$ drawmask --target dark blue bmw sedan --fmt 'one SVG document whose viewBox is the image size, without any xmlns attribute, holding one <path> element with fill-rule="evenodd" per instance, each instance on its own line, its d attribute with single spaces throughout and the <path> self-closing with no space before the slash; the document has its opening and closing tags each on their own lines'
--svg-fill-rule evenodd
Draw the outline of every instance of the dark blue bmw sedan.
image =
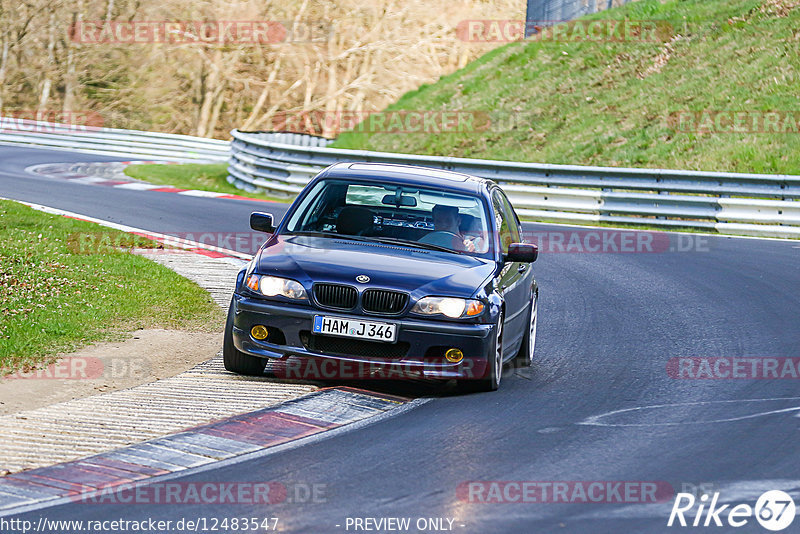
<svg viewBox="0 0 800 534">
<path fill-rule="evenodd" d="M 271 234 L 247 268 L 239 274 L 226 325 L 223 352 L 225 369 L 242 374 L 263 374 L 267 360 L 287 369 L 287 362 L 311 362 L 318 375 L 297 377 L 324 378 L 410 377 L 455 380 L 473 389 L 497 390 L 505 362 L 515 358 L 517 365 L 531 365 L 536 335 L 538 290 L 530 265 L 537 257 L 536 245 L 523 243 L 519 220 L 503 191 L 491 181 L 459 173 L 412 166 L 364 163 L 340 163 L 323 170 L 302 191 L 276 229 L 269 214 L 253 213 L 250 222 L 253 229 Z"/>
</svg>

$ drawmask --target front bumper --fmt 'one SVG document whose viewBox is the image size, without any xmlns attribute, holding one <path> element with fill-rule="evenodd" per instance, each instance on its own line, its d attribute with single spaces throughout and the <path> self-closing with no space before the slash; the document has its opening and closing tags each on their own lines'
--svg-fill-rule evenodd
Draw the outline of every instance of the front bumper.
<svg viewBox="0 0 800 534">
<path fill-rule="evenodd" d="M 467 379 L 483 378 L 488 368 L 486 356 L 493 345 L 495 327 L 491 324 L 461 324 L 443 321 L 345 314 L 251 298 L 236 294 L 233 299 L 234 321 L 232 336 L 235 347 L 246 354 L 263 358 L 284 360 L 287 377 L 341 379 L 366 378 L 412 378 Z M 392 323 L 397 325 L 396 347 L 387 347 L 387 353 L 396 352 L 392 355 L 354 355 L 338 351 L 334 353 L 322 351 L 309 342 L 311 336 L 331 339 L 327 336 L 315 336 L 311 331 L 314 314 Z M 270 335 L 266 341 L 255 340 L 249 333 L 254 325 L 264 325 L 280 335 Z M 460 363 L 451 363 L 442 356 L 447 348 L 459 348 L 465 355 Z M 298 360 L 316 359 L 319 364 L 299 363 Z M 380 351 L 382 342 L 369 343 Z M 276 338 L 280 343 L 268 342 Z"/>
</svg>

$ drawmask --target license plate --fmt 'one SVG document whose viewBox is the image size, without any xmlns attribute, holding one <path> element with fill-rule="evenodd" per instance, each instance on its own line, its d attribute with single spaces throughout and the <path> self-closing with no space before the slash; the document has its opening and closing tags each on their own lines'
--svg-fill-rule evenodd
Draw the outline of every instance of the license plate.
<svg viewBox="0 0 800 534">
<path fill-rule="evenodd" d="M 313 332 L 317 334 L 366 339 L 375 341 L 390 342 L 394 342 L 396 338 L 397 327 L 395 324 L 364 321 L 346 318 L 314 315 Z"/>
</svg>

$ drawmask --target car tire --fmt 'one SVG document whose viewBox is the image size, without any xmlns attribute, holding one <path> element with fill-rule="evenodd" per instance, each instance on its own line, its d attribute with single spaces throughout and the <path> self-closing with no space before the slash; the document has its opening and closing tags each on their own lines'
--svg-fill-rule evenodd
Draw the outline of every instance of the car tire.
<svg viewBox="0 0 800 534">
<path fill-rule="evenodd" d="M 229 308 L 225 329 L 223 344 L 223 361 L 225 369 L 231 372 L 243 375 L 256 376 L 263 374 L 266 364 L 266 360 L 258 357 L 251 356 L 240 351 L 236 348 L 233 342 L 234 310 L 233 300 Z"/>
<path fill-rule="evenodd" d="M 499 387 L 502 375 L 503 362 L 502 353 L 502 346 L 504 319 L 502 311 L 499 316 L 495 331 L 494 342 L 487 355 L 488 368 L 484 376 L 476 380 L 465 380 L 461 382 L 462 389 L 469 392 L 485 392 L 496 391 Z"/>
<path fill-rule="evenodd" d="M 538 317 L 538 293 L 532 300 L 529 312 L 529 319 L 528 328 L 525 333 L 522 344 L 514 361 L 516 367 L 528 367 L 532 365 L 534 355 Z"/>
</svg>

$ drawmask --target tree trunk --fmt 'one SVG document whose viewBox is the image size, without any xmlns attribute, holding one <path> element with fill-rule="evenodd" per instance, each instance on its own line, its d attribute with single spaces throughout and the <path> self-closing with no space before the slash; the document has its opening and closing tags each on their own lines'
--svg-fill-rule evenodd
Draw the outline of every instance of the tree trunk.
<svg viewBox="0 0 800 534">
<path fill-rule="evenodd" d="M 75 45 L 69 37 L 64 44 L 67 50 L 66 63 L 66 73 L 64 79 L 64 98 L 62 106 L 62 111 L 66 114 L 74 110 L 75 94 L 77 83 L 75 49 Z M 83 1 L 79 0 L 77 5 L 77 9 L 72 15 L 72 28 L 78 27 L 82 20 Z"/>
<path fill-rule="evenodd" d="M 9 42 L 7 38 L 3 36 L 2 41 L 2 52 L 0 55 L 0 116 L 2 113 L 4 103 L 3 96 L 3 91 L 5 86 L 5 82 L 7 70 L 7 66 L 9 50 Z"/>
<path fill-rule="evenodd" d="M 266 84 L 261 93 L 253 109 L 241 127 L 242 130 L 247 130 L 251 128 L 256 121 L 261 110 L 266 102 L 281 66 L 282 57 L 278 56 L 277 60 L 274 62 L 267 79 Z"/>
<path fill-rule="evenodd" d="M 47 110 L 52 83 L 51 76 L 51 72 L 55 64 L 55 11 L 51 11 L 49 19 L 48 34 L 47 57 L 47 64 L 44 69 L 45 73 L 40 94 L 37 112 L 37 119 L 46 120 L 49 114 Z"/>
<path fill-rule="evenodd" d="M 221 49 L 215 50 L 213 59 L 210 65 L 210 72 L 203 95 L 196 132 L 196 135 L 200 137 L 206 137 L 208 132 L 208 126 L 210 122 L 213 105 L 218 94 L 218 89 L 220 82 L 220 77 Z"/>
<path fill-rule="evenodd" d="M 321 135 L 330 138 L 335 138 L 338 134 L 341 128 L 340 124 L 341 118 L 338 112 L 338 96 L 337 73 L 338 65 L 335 56 L 335 41 L 332 37 L 328 42 L 328 64 L 327 71 L 328 81 L 327 85 L 325 110 L 321 122 Z"/>
<path fill-rule="evenodd" d="M 220 84 L 216 93 L 214 105 L 211 113 L 211 117 L 207 129 L 206 136 L 213 138 L 220 113 L 225 100 L 225 94 L 224 90 L 227 83 L 226 79 L 222 79 Z"/>
</svg>

